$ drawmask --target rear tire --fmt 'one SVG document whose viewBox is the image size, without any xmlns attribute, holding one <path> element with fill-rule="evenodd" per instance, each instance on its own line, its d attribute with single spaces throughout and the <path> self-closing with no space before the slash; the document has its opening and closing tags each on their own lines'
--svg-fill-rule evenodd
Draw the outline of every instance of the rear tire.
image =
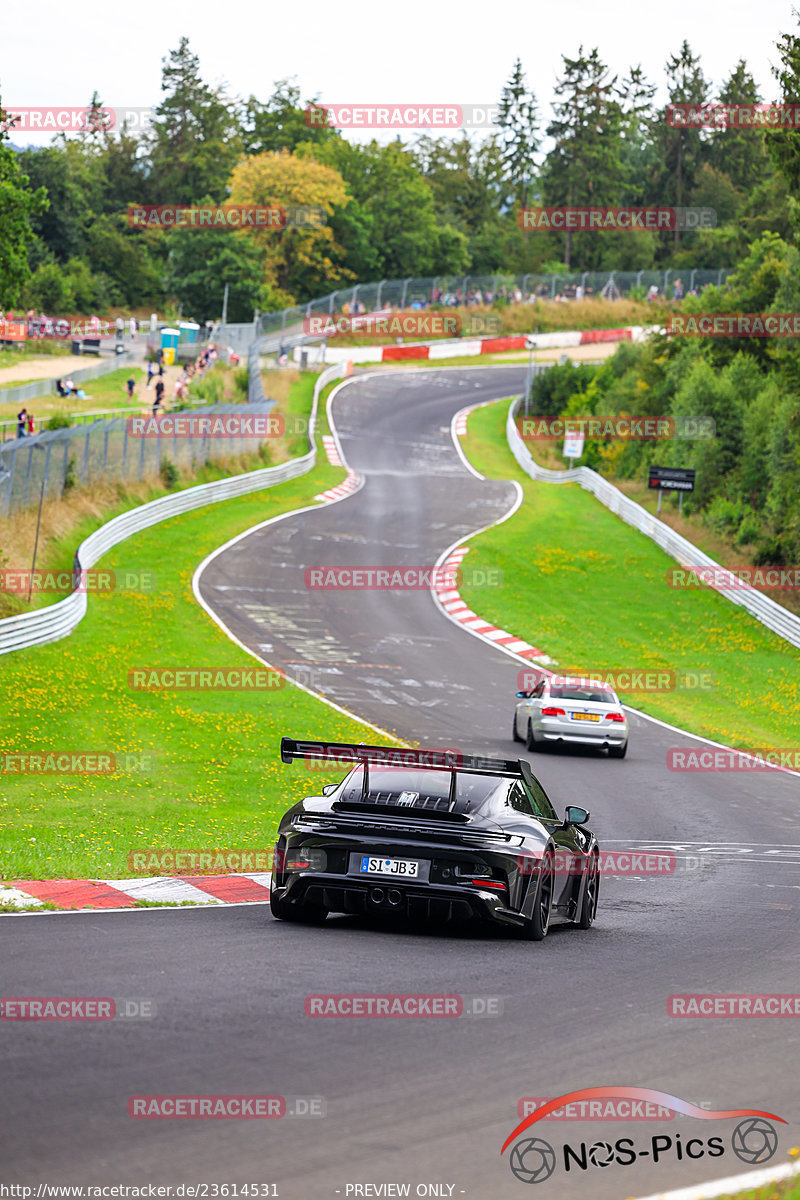
<svg viewBox="0 0 800 1200">
<path fill-rule="evenodd" d="M 291 904 L 278 898 L 271 890 L 270 895 L 270 906 L 272 914 L 276 919 L 294 923 L 307 924 L 322 924 L 328 916 L 328 910 L 320 906 L 300 905 Z"/>
<path fill-rule="evenodd" d="M 542 748 L 542 743 L 536 741 L 533 732 L 530 720 L 529 720 L 527 725 L 526 748 L 529 752 L 539 752 Z"/>
<path fill-rule="evenodd" d="M 585 930 L 591 927 L 595 919 L 599 895 L 599 854 L 593 853 L 589 867 L 589 875 L 587 879 L 580 910 L 576 916 L 575 923 L 578 927 Z"/>
<path fill-rule="evenodd" d="M 626 757 L 627 749 L 627 741 L 621 746 L 609 746 L 609 757 L 623 759 Z"/>
<path fill-rule="evenodd" d="M 526 920 L 523 929 L 523 935 L 527 940 L 540 941 L 546 937 L 549 927 L 552 908 L 555 881 L 552 850 L 549 846 L 543 857 L 537 879 L 532 916 Z"/>
</svg>

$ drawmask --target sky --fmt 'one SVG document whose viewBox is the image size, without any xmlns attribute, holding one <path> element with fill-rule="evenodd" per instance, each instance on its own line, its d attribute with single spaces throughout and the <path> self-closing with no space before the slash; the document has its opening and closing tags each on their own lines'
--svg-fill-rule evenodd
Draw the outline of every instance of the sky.
<svg viewBox="0 0 800 1200">
<path fill-rule="evenodd" d="M 779 62 L 775 43 L 783 32 L 800 32 L 792 7 L 798 0 L 728 0 L 727 4 L 703 4 L 693 0 L 669 0 L 669 4 L 637 4 L 629 0 L 558 0 L 546 5 L 539 0 L 506 0 L 502 5 L 436 3 L 429 0 L 405 0 L 404 4 L 357 3 L 340 8 L 329 0 L 304 0 L 296 5 L 240 2 L 222 6 L 214 0 L 163 0 L 152 6 L 121 3 L 104 8 L 53 0 L 37 0 L 34 5 L 11 4 L 4 9 L 0 37 L 0 100 L 7 107 L 83 106 L 95 88 L 110 107 L 149 107 L 159 103 L 162 59 L 187 33 L 206 82 L 227 85 L 231 93 L 267 99 L 276 80 L 294 76 L 305 100 L 315 97 L 330 104 L 495 104 L 518 55 L 545 119 L 563 55 L 597 47 L 603 60 L 622 77 L 637 62 L 658 86 L 656 101 L 665 104 L 664 63 L 685 38 L 701 57 L 706 76 L 719 85 L 740 57 L 746 60 L 766 100 L 778 97 L 770 67 Z M 50 138 L 39 134 L 13 137 L 16 144 L 43 144 Z M 393 137 L 388 131 L 347 133 L 356 140 Z"/>
</svg>

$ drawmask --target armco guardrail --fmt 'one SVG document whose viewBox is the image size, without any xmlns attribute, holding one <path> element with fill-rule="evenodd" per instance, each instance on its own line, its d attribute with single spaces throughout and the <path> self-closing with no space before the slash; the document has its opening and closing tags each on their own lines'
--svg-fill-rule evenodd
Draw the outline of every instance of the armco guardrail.
<svg viewBox="0 0 800 1200">
<path fill-rule="evenodd" d="M 90 569 L 109 550 L 129 537 L 171 517 L 214 503 L 275 485 L 300 476 L 312 469 L 316 461 L 316 448 L 314 434 L 319 395 L 323 387 L 346 372 L 340 364 L 321 373 L 316 383 L 309 427 L 310 452 L 286 463 L 187 489 L 175 495 L 163 497 L 115 517 L 86 538 L 75 554 L 74 571 Z M 60 639 L 68 635 L 82 619 L 87 609 L 87 594 L 75 591 L 59 603 L 0 621 L 0 655 Z"/>
<path fill-rule="evenodd" d="M 532 478 L 538 481 L 554 483 L 576 482 L 594 495 L 611 511 L 651 539 L 686 568 L 701 567 L 724 571 L 723 567 L 683 537 L 652 515 L 593 470 L 585 466 L 561 471 L 540 467 L 533 460 L 517 428 L 516 415 L 521 398 L 517 397 L 509 407 L 506 430 L 508 444 L 519 466 Z M 714 589 L 732 602 L 744 608 L 760 622 L 795 647 L 800 647 L 800 618 L 754 588 L 748 587 L 727 588 L 721 585 Z"/>
</svg>

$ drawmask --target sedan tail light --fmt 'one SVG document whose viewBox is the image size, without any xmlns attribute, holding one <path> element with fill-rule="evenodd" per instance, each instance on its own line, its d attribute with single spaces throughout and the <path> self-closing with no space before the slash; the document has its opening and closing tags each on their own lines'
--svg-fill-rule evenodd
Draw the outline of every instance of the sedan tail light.
<svg viewBox="0 0 800 1200">
<path fill-rule="evenodd" d="M 565 710 L 559 707 L 549 706 L 541 708 L 541 716 L 565 716 Z"/>
<path fill-rule="evenodd" d="M 499 891 L 506 891 L 506 884 L 503 882 L 484 879 L 474 879 L 470 882 L 475 886 L 481 888 L 487 888 Z"/>
<path fill-rule="evenodd" d="M 610 720 L 616 722 L 624 722 L 625 719 L 624 714 L 615 712 L 607 714 L 605 719 Z"/>
</svg>

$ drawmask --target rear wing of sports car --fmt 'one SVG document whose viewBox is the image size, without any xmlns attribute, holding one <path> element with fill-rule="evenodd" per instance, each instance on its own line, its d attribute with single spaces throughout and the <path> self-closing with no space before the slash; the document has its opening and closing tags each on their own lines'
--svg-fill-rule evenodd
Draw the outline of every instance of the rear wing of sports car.
<svg viewBox="0 0 800 1200">
<path fill-rule="evenodd" d="M 465 754 L 456 749 L 429 749 L 394 746 L 374 746 L 361 744 L 300 741 L 283 736 L 281 740 L 281 761 L 287 764 L 298 758 L 326 761 L 334 765 L 372 764 L 378 766 L 417 769 L 428 769 L 489 775 L 531 776 L 529 765 L 523 760 L 502 760 Z"/>
</svg>

